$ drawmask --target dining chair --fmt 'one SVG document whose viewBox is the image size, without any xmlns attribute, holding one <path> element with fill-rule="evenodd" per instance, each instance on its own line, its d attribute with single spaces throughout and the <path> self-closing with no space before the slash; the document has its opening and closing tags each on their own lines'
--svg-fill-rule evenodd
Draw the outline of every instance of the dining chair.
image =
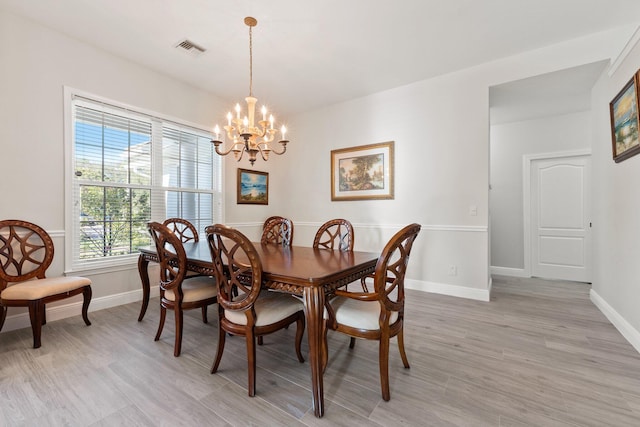
<svg viewBox="0 0 640 427">
<path fill-rule="evenodd" d="M 290 219 L 279 216 L 273 216 L 266 219 L 263 226 L 263 232 L 261 238 L 261 244 L 276 244 L 286 246 L 291 246 L 293 242 L 294 225 Z"/>
<path fill-rule="evenodd" d="M 212 374 L 217 372 L 224 351 L 226 334 L 245 336 L 247 352 L 248 370 L 248 396 L 255 396 L 256 386 L 256 338 L 282 329 L 295 322 L 297 326 L 295 338 L 295 349 L 298 361 L 305 362 L 300 349 L 305 325 L 305 320 L 302 302 L 292 296 L 262 289 L 262 263 L 254 246 L 247 237 L 237 230 L 220 224 L 206 227 L 207 238 L 211 252 L 215 275 L 219 288 L 218 298 L 219 332 L 217 353 L 211 370 Z"/>
<path fill-rule="evenodd" d="M 23 220 L 2 220 L 0 224 L 0 331 L 4 324 L 8 307 L 28 307 L 33 337 L 33 348 L 41 348 L 41 327 L 46 324 L 46 304 L 81 294 L 83 295 L 82 316 L 86 326 L 91 325 L 87 314 L 92 295 L 91 280 L 87 278 L 72 276 L 46 277 L 46 272 L 54 259 L 54 244 L 48 233 L 38 225 Z"/>
<path fill-rule="evenodd" d="M 278 220 L 285 217 L 276 215 L 275 216 L 271 216 L 266 219 L 263 224 L 263 228 L 265 228 L 268 223 L 273 220 Z"/>
<path fill-rule="evenodd" d="M 327 328 L 350 336 L 350 348 L 354 348 L 355 338 L 359 338 L 379 341 L 379 365 L 382 397 L 387 402 L 390 398 L 388 364 L 390 339 L 396 335 L 401 358 L 405 368 L 410 368 L 404 346 L 403 332 L 405 296 L 404 279 L 412 246 L 422 226 L 414 223 L 407 226 L 396 233 L 386 244 L 379 257 L 373 274 L 362 279 L 362 282 L 372 281 L 372 292 L 351 292 L 339 289 L 335 290 L 333 298 L 327 300 L 325 305 L 327 318 L 325 331 L 323 351 L 323 364 L 326 368 L 327 356 Z"/>
<path fill-rule="evenodd" d="M 314 248 L 321 248 L 333 250 L 348 251 L 353 251 L 354 243 L 354 232 L 352 224 L 347 219 L 333 219 L 326 222 L 320 226 L 315 235 L 313 243 Z"/>
<path fill-rule="evenodd" d="M 287 246 L 291 246 L 293 241 L 293 222 L 289 219 L 278 215 L 269 217 L 264 221 L 263 228 L 263 232 L 261 238 L 261 244 L 273 244 Z M 263 345 L 263 336 L 258 336 L 258 345 Z"/>
<path fill-rule="evenodd" d="M 186 281 L 187 265 L 187 257 L 182 243 L 178 237 L 166 226 L 157 222 L 148 222 L 148 229 L 155 245 L 160 269 L 160 315 L 159 326 L 154 341 L 159 341 L 165 322 L 167 309 L 173 310 L 175 319 L 175 333 L 174 356 L 179 357 L 181 350 L 183 327 L 183 310 L 201 308 L 203 322 L 208 324 L 207 313 L 207 306 L 217 303 L 217 288 L 216 283 L 212 278 L 204 276 L 194 277 Z"/>
<path fill-rule="evenodd" d="M 197 229 L 190 221 L 180 218 L 167 218 L 162 224 L 166 226 L 179 238 L 182 243 L 191 242 L 189 241 L 198 242 L 199 240 L 199 235 Z M 187 271 L 186 275 L 186 279 L 203 275 L 194 271 Z"/>
<path fill-rule="evenodd" d="M 323 249 L 344 251 L 353 251 L 354 245 L 354 230 L 352 225 L 347 219 L 333 219 L 326 222 L 320 226 L 315 235 L 312 247 L 318 249 Z M 366 283 L 362 283 L 363 291 L 367 292 Z M 344 289 L 348 289 L 348 285 L 346 285 Z"/>
<path fill-rule="evenodd" d="M 177 218 L 169 218 L 164 221 L 163 225 L 167 226 L 172 232 L 178 236 L 183 243 L 191 241 L 198 242 L 199 238 L 198 232 L 196 228 L 192 223 L 187 220 L 181 218 Z"/>
</svg>

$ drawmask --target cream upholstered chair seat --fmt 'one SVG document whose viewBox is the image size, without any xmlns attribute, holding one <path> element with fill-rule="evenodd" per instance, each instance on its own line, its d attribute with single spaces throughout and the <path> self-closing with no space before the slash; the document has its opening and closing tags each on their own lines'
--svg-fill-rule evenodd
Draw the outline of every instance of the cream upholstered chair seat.
<svg viewBox="0 0 640 427">
<path fill-rule="evenodd" d="M 289 295 L 283 295 L 271 291 L 263 290 L 260 293 L 253 306 L 256 314 L 255 326 L 259 327 L 276 323 L 293 315 L 302 309 L 301 301 Z M 247 318 L 244 312 L 225 310 L 224 315 L 226 319 L 236 324 L 243 325 L 247 325 Z M 240 298 L 235 296 L 234 300 Z"/>
<path fill-rule="evenodd" d="M 379 330 L 380 308 L 378 304 L 373 304 L 369 301 L 360 301 L 352 299 L 340 297 L 336 297 L 330 301 L 334 312 L 336 323 L 356 329 L 365 330 Z M 394 324 L 398 318 L 398 311 L 390 311 L 389 323 Z M 327 316 L 325 310 L 325 317 Z"/>
<path fill-rule="evenodd" d="M 61 294 L 79 289 L 92 283 L 90 279 L 84 277 L 64 276 L 62 277 L 55 277 L 40 279 L 36 279 L 8 286 L 0 295 L 3 300 L 35 300 L 44 298 L 51 295 Z"/>
<path fill-rule="evenodd" d="M 183 299 L 182 303 L 196 302 L 217 297 L 217 288 L 215 285 L 215 279 L 205 276 L 196 276 L 182 282 Z M 175 301 L 175 295 L 173 289 L 169 289 L 165 291 L 164 298 L 170 301 Z"/>
</svg>

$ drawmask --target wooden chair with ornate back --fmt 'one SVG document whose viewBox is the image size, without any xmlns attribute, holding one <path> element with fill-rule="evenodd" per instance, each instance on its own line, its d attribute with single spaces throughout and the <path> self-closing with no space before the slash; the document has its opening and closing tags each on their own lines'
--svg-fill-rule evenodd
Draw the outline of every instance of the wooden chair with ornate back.
<svg viewBox="0 0 640 427">
<path fill-rule="evenodd" d="M 219 333 L 217 354 L 210 373 L 217 372 L 224 350 L 226 333 L 245 336 L 247 349 L 248 371 L 248 396 L 255 396 L 256 370 L 256 338 L 280 330 L 295 322 L 297 326 L 295 341 L 295 349 L 298 361 L 305 362 L 300 349 L 305 325 L 305 320 L 302 302 L 290 295 L 261 289 L 262 283 L 262 263 L 254 245 L 241 232 L 217 223 L 206 228 L 208 242 L 211 251 L 216 280 L 219 285 L 218 303 L 219 313 Z"/>
<path fill-rule="evenodd" d="M 54 258 L 54 245 L 52 239 L 44 229 L 30 222 L 18 220 L 2 220 L 0 224 L 0 331 L 4 324 L 8 307 L 28 307 L 33 336 L 33 346 L 38 349 L 41 345 L 41 333 L 42 325 L 46 324 L 46 304 L 71 297 L 79 294 L 83 294 L 82 316 L 86 326 L 91 325 L 87 314 L 92 295 L 91 280 L 87 278 L 70 276 L 46 277 L 46 272 Z"/>
<path fill-rule="evenodd" d="M 387 402 L 390 398 L 388 366 L 389 358 L 389 339 L 397 335 L 399 351 L 405 368 L 410 368 L 404 347 L 403 331 L 405 294 L 404 287 L 405 275 L 413 243 L 422 227 L 414 223 L 405 227 L 395 234 L 385 246 L 379 258 L 373 275 L 361 279 L 363 283 L 368 280 L 373 281 L 373 290 L 369 292 L 351 292 L 339 289 L 335 291 L 335 296 L 326 302 L 327 328 L 351 336 L 350 349 L 354 346 L 355 338 L 360 338 L 379 341 L 379 365 L 382 397 Z M 323 360 L 326 367 L 326 356 L 327 342 L 325 329 L 325 338 Z"/>
<path fill-rule="evenodd" d="M 199 242 L 199 235 L 197 229 L 190 221 L 180 218 L 168 218 L 162 224 L 166 226 L 179 238 L 182 243 L 191 242 Z M 198 276 L 203 276 L 199 273 L 194 271 L 187 271 L 186 276 L 187 279 Z M 206 311 L 206 307 L 202 308 Z"/>
<path fill-rule="evenodd" d="M 181 241 L 168 227 L 157 222 L 149 222 L 148 228 L 156 248 L 160 270 L 160 306 L 161 310 L 159 325 L 154 341 L 159 341 L 165 322 L 167 309 L 174 310 L 175 320 L 175 331 L 174 356 L 180 356 L 183 328 L 183 310 L 201 308 L 203 322 L 207 324 L 207 306 L 217 303 L 217 287 L 215 281 L 208 277 L 195 277 L 185 280 L 187 271 L 187 257 Z"/>
<path fill-rule="evenodd" d="M 284 217 L 277 215 L 273 216 L 271 216 L 266 219 L 263 224 L 263 229 L 267 227 L 266 226 L 270 221 L 274 220 L 278 220 L 284 218 Z"/>
<path fill-rule="evenodd" d="M 289 219 L 278 215 L 269 217 L 264 221 L 263 228 L 263 232 L 261 238 L 261 244 L 273 244 L 287 246 L 291 246 L 293 242 L 293 233 L 294 229 L 293 222 Z M 258 344 L 263 346 L 263 336 L 258 336 Z"/>
<path fill-rule="evenodd" d="M 347 219 L 333 219 L 326 222 L 319 227 L 314 238 L 313 245 L 314 248 L 319 248 L 344 251 L 353 251 L 354 243 L 354 232 L 352 224 Z"/>
<path fill-rule="evenodd" d="M 324 249 L 346 251 L 353 251 L 354 245 L 354 230 L 352 225 L 347 219 L 333 219 L 326 222 L 319 227 L 314 238 L 313 247 L 319 249 Z M 367 292 L 366 284 L 363 284 L 363 290 Z M 348 290 L 348 285 L 344 288 Z"/>
<path fill-rule="evenodd" d="M 163 223 L 163 225 L 167 226 L 183 243 L 191 241 L 199 242 L 199 236 L 197 230 L 193 224 L 187 220 L 180 218 L 167 218 Z"/>
<path fill-rule="evenodd" d="M 261 244 L 276 244 L 286 246 L 291 246 L 293 242 L 294 225 L 290 219 L 279 216 L 273 216 L 266 219 L 263 226 L 263 232 L 261 238 Z"/>
</svg>

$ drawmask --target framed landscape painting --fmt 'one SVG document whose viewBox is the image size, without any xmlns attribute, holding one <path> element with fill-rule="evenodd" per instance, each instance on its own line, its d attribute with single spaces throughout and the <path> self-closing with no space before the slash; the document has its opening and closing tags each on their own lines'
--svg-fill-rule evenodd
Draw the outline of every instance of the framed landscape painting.
<svg viewBox="0 0 640 427">
<path fill-rule="evenodd" d="M 268 173 L 257 171 L 238 168 L 237 171 L 237 204 L 268 204 Z"/>
<path fill-rule="evenodd" d="M 381 143 L 334 150 L 331 151 L 331 201 L 352 200 L 394 199 L 394 141 Z"/>
<path fill-rule="evenodd" d="M 639 126 L 638 101 L 638 72 L 633 78 L 629 81 L 610 103 L 610 111 L 612 142 L 613 159 L 616 163 L 635 155 L 640 152 Z"/>
</svg>

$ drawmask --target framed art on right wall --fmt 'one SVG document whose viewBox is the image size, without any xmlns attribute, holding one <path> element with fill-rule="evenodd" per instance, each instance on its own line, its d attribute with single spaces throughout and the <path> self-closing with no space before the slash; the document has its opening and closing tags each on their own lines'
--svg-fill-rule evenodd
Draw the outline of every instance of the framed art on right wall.
<svg viewBox="0 0 640 427">
<path fill-rule="evenodd" d="M 331 151 L 331 201 L 353 200 L 394 199 L 394 141 L 387 142 L 339 149 Z"/>
<path fill-rule="evenodd" d="M 616 96 L 610 103 L 610 111 L 612 142 L 613 159 L 616 163 L 640 153 L 639 123 L 640 123 L 638 103 L 638 82 L 640 71 L 638 71 Z"/>
</svg>

